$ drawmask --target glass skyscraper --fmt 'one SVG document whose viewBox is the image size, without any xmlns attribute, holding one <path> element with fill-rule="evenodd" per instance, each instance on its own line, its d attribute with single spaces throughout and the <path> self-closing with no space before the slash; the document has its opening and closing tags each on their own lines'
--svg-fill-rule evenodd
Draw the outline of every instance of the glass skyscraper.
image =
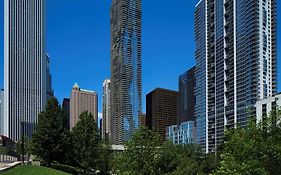
<svg viewBox="0 0 281 175">
<path fill-rule="evenodd" d="M 200 0 L 196 6 L 195 17 L 196 63 L 196 115 L 196 141 L 201 144 L 206 152 L 212 152 L 217 151 L 218 145 L 222 143 L 225 130 L 239 126 L 244 127 L 247 123 L 248 118 L 254 110 L 256 101 L 270 97 L 277 93 L 277 81 L 276 26 L 276 0 Z"/>
<path fill-rule="evenodd" d="M 205 21 L 206 23 L 205 6 L 205 1 L 201 1 L 197 4 L 195 12 L 195 40 L 196 48 L 195 52 L 196 64 L 195 76 L 196 80 L 195 97 L 196 97 L 195 108 L 195 119 L 196 117 L 195 126 L 195 131 L 196 129 L 195 137 L 196 143 L 200 144 L 205 152 L 207 147 L 206 142 L 206 135 L 207 137 L 206 130 L 207 123 L 206 114 L 206 92 L 207 94 L 206 87 L 206 64 L 207 66 L 206 59 L 206 28 Z"/>
<path fill-rule="evenodd" d="M 0 135 L 3 135 L 4 133 L 4 127 L 3 129 L 4 125 L 4 89 L 1 89 L 0 92 Z"/>
<path fill-rule="evenodd" d="M 111 11 L 111 95 L 112 99 L 111 110 L 111 114 L 112 118 L 111 123 L 112 140 L 113 144 L 121 144 L 130 139 L 134 131 L 139 128 L 139 118 L 141 114 L 142 105 L 141 104 L 142 87 L 141 82 L 141 0 L 112 0 Z"/>
<path fill-rule="evenodd" d="M 33 131 L 36 125 L 38 119 L 38 115 L 45 107 L 47 96 L 47 89 L 46 85 L 47 81 L 47 63 L 45 45 L 45 0 L 4 0 L 4 64 L 4 103 L 4 135 L 7 136 L 16 141 L 20 139 L 23 134 L 26 136 L 31 137 Z M 21 123 L 24 122 L 24 133 L 21 132 Z"/>
<path fill-rule="evenodd" d="M 195 117 L 194 119 L 195 95 L 195 69 L 196 67 L 195 66 L 185 72 L 179 76 L 179 104 L 177 123 L 178 125 L 182 123 L 183 122 L 190 121 L 194 121 Z"/>
</svg>

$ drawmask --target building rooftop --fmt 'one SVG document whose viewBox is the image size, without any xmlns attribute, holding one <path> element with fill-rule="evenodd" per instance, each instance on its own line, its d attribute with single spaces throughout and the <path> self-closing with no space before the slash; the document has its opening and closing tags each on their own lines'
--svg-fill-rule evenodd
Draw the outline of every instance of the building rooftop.
<svg viewBox="0 0 281 175">
<path fill-rule="evenodd" d="M 93 93 L 97 93 L 95 91 L 83 89 L 80 89 L 81 91 L 86 92 Z"/>
<path fill-rule="evenodd" d="M 77 82 L 75 82 L 74 86 L 73 84 L 73 89 L 80 89 L 79 86 Z"/>
<path fill-rule="evenodd" d="M 196 7 L 200 4 L 202 0 L 198 0 L 200 1 L 196 4 L 195 8 Z"/>
</svg>

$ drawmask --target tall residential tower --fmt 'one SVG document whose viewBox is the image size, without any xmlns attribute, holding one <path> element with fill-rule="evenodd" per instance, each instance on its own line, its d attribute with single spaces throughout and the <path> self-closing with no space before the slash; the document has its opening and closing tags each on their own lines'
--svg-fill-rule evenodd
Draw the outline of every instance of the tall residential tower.
<svg viewBox="0 0 281 175">
<path fill-rule="evenodd" d="M 139 118 L 141 114 L 142 105 L 141 104 L 142 89 L 141 70 L 141 0 L 112 0 L 111 11 L 111 91 L 112 103 L 111 107 L 112 125 L 112 142 L 117 145 L 121 144 L 130 139 L 134 131 L 139 128 Z"/>
<path fill-rule="evenodd" d="M 102 105 L 103 109 L 102 114 L 102 138 L 108 140 L 112 139 L 111 138 L 111 118 L 110 111 L 111 106 L 110 89 L 110 80 L 108 79 L 103 82 L 103 100 Z"/>
<path fill-rule="evenodd" d="M 4 89 L 1 89 L 0 92 L 0 135 L 3 135 L 4 133 Z"/>
<path fill-rule="evenodd" d="M 224 131 L 229 128 L 234 128 L 238 126 L 244 127 L 247 123 L 248 118 L 254 110 L 255 104 L 258 100 L 265 99 L 277 93 L 277 55 L 276 46 L 277 42 L 276 23 L 276 0 L 200 0 L 196 6 L 195 17 L 196 63 L 196 105 L 195 109 L 196 119 L 196 135 L 197 143 L 201 144 L 206 152 L 215 152 L 223 140 Z"/>
<path fill-rule="evenodd" d="M 46 58 L 45 41 L 45 0 L 4 0 L 4 87 L 5 91 L 4 100 L 5 104 L 4 119 L 4 134 L 14 140 L 19 140 L 23 134 L 29 137 L 31 136 L 38 119 L 38 113 L 44 109 L 47 97 L 46 78 L 46 66 L 47 62 Z M 24 133 L 21 133 L 21 122 L 24 122 Z"/>
</svg>

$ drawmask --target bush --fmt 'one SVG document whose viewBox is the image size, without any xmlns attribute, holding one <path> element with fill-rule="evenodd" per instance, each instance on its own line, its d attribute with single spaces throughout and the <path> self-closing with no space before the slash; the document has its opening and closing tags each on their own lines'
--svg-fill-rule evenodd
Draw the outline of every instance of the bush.
<svg viewBox="0 0 281 175">
<path fill-rule="evenodd" d="M 68 165 L 56 164 L 52 164 L 51 168 L 61 171 L 71 174 L 77 175 L 78 174 L 78 170 L 74 167 Z"/>
</svg>

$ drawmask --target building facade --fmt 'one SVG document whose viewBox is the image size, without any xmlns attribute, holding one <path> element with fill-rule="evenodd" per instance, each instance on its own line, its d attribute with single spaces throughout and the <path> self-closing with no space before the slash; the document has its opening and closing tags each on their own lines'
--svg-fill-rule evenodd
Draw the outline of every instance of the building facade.
<svg viewBox="0 0 281 175">
<path fill-rule="evenodd" d="M 1 89 L 0 92 L 0 135 L 3 135 L 4 131 L 4 89 Z"/>
<path fill-rule="evenodd" d="M 139 117 L 142 111 L 142 90 L 141 67 L 141 0 L 112 0 L 111 9 L 111 61 L 111 91 L 112 103 L 111 107 L 112 125 L 112 143 L 119 145 L 130 139 L 132 135 L 139 127 Z"/>
<path fill-rule="evenodd" d="M 63 101 L 62 106 L 62 110 L 63 108 L 64 113 L 66 116 L 68 123 L 68 127 L 70 127 L 70 99 L 68 98 L 64 98 Z"/>
<path fill-rule="evenodd" d="M 29 137 L 31 136 L 38 120 L 38 114 L 44 109 L 47 100 L 46 75 L 46 66 L 47 62 L 46 58 L 45 39 L 45 0 L 29 1 L 8 0 L 4 0 L 4 87 L 5 91 L 4 99 L 5 103 L 4 118 L 4 135 L 16 141 L 20 139 L 22 135 Z M 21 132 L 21 123 L 24 122 L 24 133 Z"/>
<path fill-rule="evenodd" d="M 146 114 L 144 113 L 142 113 L 139 119 L 140 123 L 140 126 L 147 127 L 146 122 Z"/>
<path fill-rule="evenodd" d="M 166 127 L 176 124 L 178 105 L 179 92 L 175 91 L 168 90 L 166 89 L 157 88 L 154 90 L 146 95 L 146 120 L 147 126 L 150 130 L 151 129 L 160 135 L 162 141 L 165 141 L 166 137 Z"/>
<path fill-rule="evenodd" d="M 179 125 L 173 125 L 166 128 L 166 139 L 170 140 L 175 144 L 189 144 L 194 143 L 194 131 L 195 133 L 194 126 L 194 121 L 186 121 L 188 122 L 184 122 Z"/>
<path fill-rule="evenodd" d="M 110 140 L 111 136 L 111 117 L 110 113 L 111 107 L 110 88 L 110 80 L 108 79 L 103 82 L 103 102 L 102 107 L 103 105 L 102 120 L 102 138 Z"/>
<path fill-rule="evenodd" d="M 177 122 L 178 126 L 179 125 L 184 122 L 189 121 L 194 121 L 195 117 L 194 119 L 195 113 L 194 114 L 195 108 L 195 82 L 196 84 L 195 77 L 195 67 L 192 67 L 192 68 L 186 71 L 186 72 L 179 76 L 179 111 Z"/>
<path fill-rule="evenodd" d="M 46 86 L 47 96 L 47 100 L 51 98 L 52 97 L 54 97 L 54 92 L 52 88 L 52 76 L 50 70 L 50 58 L 48 54 L 46 54 L 46 83 L 47 81 Z"/>
<path fill-rule="evenodd" d="M 79 120 L 80 114 L 86 111 L 87 111 L 92 114 L 94 118 L 97 125 L 98 125 L 98 95 L 93 91 L 81 89 L 80 88 L 76 82 L 73 87 L 71 92 L 70 103 L 70 127 L 71 129 L 76 126 L 76 125 Z"/>
<path fill-rule="evenodd" d="M 276 112 L 277 109 L 280 109 L 281 105 L 281 94 L 278 94 L 278 95 L 271 97 L 268 98 L 263 100 L 257 101 L 256 106 L 255 104 L 255 109 L 257 120 L 258 122 L 262 120 L 264 116 L 265 117 L 268 117 L 272 112 Z"/>
<path fill-rule="evenodd" d="M 254 108 L 257 101 L 273 96 L 277 93 L 277 61 L 276 46 L 277 42 L 276 37 L 276 0 L 206 0 L 200 0 L 196 6 L 195 17 L 195 33 L 196 49 L 195 53 L 196 61 L 196 105 L 195 109 L 196 125 L 196 139 L 206 152 L 216 152 L 218 146 L 222 143 L 225 129 L 246 126 L 249 117 Z"/>
</svg>

